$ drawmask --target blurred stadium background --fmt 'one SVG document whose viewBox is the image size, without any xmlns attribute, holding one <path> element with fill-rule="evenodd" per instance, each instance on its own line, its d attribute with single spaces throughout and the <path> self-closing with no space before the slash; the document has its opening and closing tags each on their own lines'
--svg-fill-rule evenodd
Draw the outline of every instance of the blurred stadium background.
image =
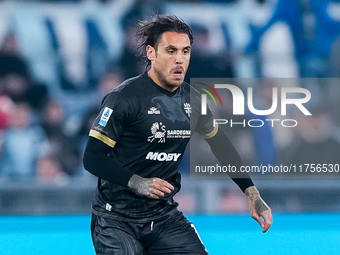
<svg viewBox="0 0 340 255">
<path fill-rule="evenodd" d="M 133 37 L 138 20 L 149 19 L 154 13 L 173 13 L 191 25 L 196 38 L 193 48 L 191 62 L 186 79 L 190 83 L 190 77 L 276 78 L 257 87 L 260 104 L 268 103 L 272 86 L 280 86 L 277 78 L 306 78 L 293 85 L 308 88 L 314 97 L 311 106 L 313 118 L 301 120 L 301 128 L 294 130 L 268 129 L 263 137 L 249 128 L 226 130 L 248 165 L 300 163 L 327 163 L 339 164 L 340 146 L 339 80 L 340 74 L 340 0 L 214 0 L 186 1 L 128 0 L 98 1 L 94 0 L 16 1 L 0 1 L 0 254 L 94 254 L 88 226 L 91 203 L 97 180 L 83 169 L 81 159 L 89 130 L 102 97 L 124 80 L 145 71 L 136 58 L 138 51 Z M 181 208 L 195 224 L 211 254 L 242 254 L 240 247 L 246 247 L 243 253 L 265 254 L 336 254 L 340 249 L 336 240 L 339 236 L 340 187 L 338 179 L 258 179 L 254 180 L 264 199 L 274 211 L 274 225 L 266 235 L 260 235 L 260 229 L 247 214 L 247 199 L 229 179 L 190 179 L 187 158 L 181 168 L 183 179 L 182 191 L 175 197 Z M 200 153 L 207 153 L 202 145 Z"/>
</svg>

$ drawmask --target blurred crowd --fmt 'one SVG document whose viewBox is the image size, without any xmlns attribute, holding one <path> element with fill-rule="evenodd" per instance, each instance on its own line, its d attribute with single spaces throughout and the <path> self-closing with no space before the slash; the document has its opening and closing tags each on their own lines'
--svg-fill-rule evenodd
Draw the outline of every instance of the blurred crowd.
<svg viewBox="0 0 340 255">
<path fill-rule="evenodd" d="M 155 13 L 165 13 L 164 2 L 152 0 L 136 0 L 131 2 L 130 6 L 118 22 L 123 32 L 122 43 L 123 47 L 118 57 L 110 57 L 109 46 L 100 36 L 95 22 L 87 20 L 84 25 L 89 33 L 88 41 L 84 59 L 86 70 L 78 73 L 78 80 L 71 76 L 68 59 L 75 56 L 65 56 L 56 35 L 56 29 L 50 19 L 45 20 L 54 54 L 42 56 L 47 59 L 52 58 L 57 67 L 55 71 L 57 81 L 52 85 L 38 79 L 32 72 L 31 64 L 22 53 L 15 31 L 9 29 L 0 43 L 0 178 L 19 179 L 35 178 L 39 180 L 56 182 L 76 178 L 91 178 L 82 168 L 82 155 L 89 131 L 103 96 L 110 92 L 124 80 L 145 71 L 138 58 L 139 52 L 134 36 L 138 21 L 148 19 Z M 337 163 L 340 152 L 339 135 L 340 115 L 337 111 L 339 103 L 336 96 L 339 91 L 336 77 L 340 76 L 339 64 L 340 38 L 340 22 L 329 16 L 327 6 L 332 1 L 316 0 L 279 0 L 269 1 L 272 8 L 272 15 L 265 24 L 259 26 L 249 23 L 250 30 L 248 43 L 241 52 L 234 50 L 228 27 L 222 25 L 223 37 L 223 47 L 218 51 L 212 51 L 210 35 L 212 29 L 196 22 L 189 23 L 195 35 L 190 66 L 185 80 L 190 83 L 190 78 L 208 77 L 215 78 L 241 78 L 235 70 L 240 55 L 253 59 L 253 68 L 256 72 L 256 78 L 266 78 L 262 70 L 261 43 L 266 34 L 275 23 L 282 22 L 289 28 L 293 43 L 295 60 L 298 65 L 298 75 L 294 78 L 319 78 L 302 81 L 295 85 L 309 89 L 314 97 L 312 103 L 308 106 L 314 115 L 308 118 L 291 111 L 285 118 L 297 118 L 300 124 L 296 129 L 283 128 L 278 125 L 274 128 L 268 125 L 260 129 L 248 128 L 231 128 L 224 127 L 243 157 L 246 164 L 304 163 Z M 267 109 L 272 105 L 272 88 L 281 86 L 277 79 L 260 81 L 256 86 L 257 104 Z M 231 119 L 231 97 L 216 115 Z M 184 161 L 181 170 L 183 174 L 189 174 L 187 157 Z M 200 2 L 216 2 L 228 4 L 235 1 L 196 1 Z M 265 5 L 267 1 L 252 1 L 256 5 Z M 198 153 L 206 153 L 203 149 Z M 59 89 L 55 90 L 56 83 Z M 198 146 L 204 148 L 208 146 Z"/>
</svg>

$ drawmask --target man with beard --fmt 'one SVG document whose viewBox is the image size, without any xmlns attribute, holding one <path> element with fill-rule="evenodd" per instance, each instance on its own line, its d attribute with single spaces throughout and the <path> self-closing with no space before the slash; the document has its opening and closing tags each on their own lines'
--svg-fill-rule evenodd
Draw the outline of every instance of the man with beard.
<svg viewBox="0 0 340 255">
<path fill-rule="evenodd" d="M 189 64 L 191 46 L 193 42 L 193 36 L 189 26 L 173 15 L 156 15 L 152 21 L 142 22 L 136 37 L 141 40 L 141 46 L 145 51 L 146 62 L 149 69 L 145 73 L 125 81 L 103 99 L 101 109 L 90 131 L 90 136 L 84 155 L 84 165 L 86 170 L 99 177 L 95 198 L 92 205 L 92 219 L 91 226 L 93 243 L 97 254 L 208 254 L 194 227 L 177 208 L 178 204 L 172 198 L 180 190 L 180 180 L 179 167 L 184 151 L 192 132 L 197 132 L 207 141 L 216 157 L 222 165 L 230 164 L 238 167 L 242 165 L 242 160 L 225 133 L 217 126 L 213 126 L 213 116 L 209 110 L 207 115 L 202 115 L 196 110 L 201 103 L 199 94 L 195 92 L 190 96 L 190 86 L 183 81 Z M 261 198 L 249 176 L 245 174 L 239 178 L 232 178 L 235 182 L 249 198 L 251 214 L 260 224 L 265 233 L 272 224 L 271 210 Z"/>
</svg>

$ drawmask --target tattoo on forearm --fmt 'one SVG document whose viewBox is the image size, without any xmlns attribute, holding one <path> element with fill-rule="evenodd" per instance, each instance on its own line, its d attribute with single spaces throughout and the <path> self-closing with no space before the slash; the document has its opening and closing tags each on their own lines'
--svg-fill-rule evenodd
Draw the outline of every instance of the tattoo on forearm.
<svg viewBox="0 0 340 255">
<path fill-rule="evenodd" d="M 268 205 L 264 202 L 260 196 L 255 200 L 255 202 L 254 203 L 256 212 L 260 213 L 264 211 L 269 209 Z"/>
<path fill-rule="evenodd" d="M 155 178 L 143 178 L 137 175 L 133 175 L 129 181 L 128 186 L 136 191 L 138 194 L 148 196 L 150 192 L 150 188 L 153 184 L 153 179 Z"/>
<path fill-rule="evenodd" d="M 137 184 L 137 192 L 142 195 L 147 195 L 145 196 L 149 195 L 149 190 L 153 183 L 153 180 L 148 178 L 144 178 L 141 182 Z"/>
<path fill-rule="evenodd" d="M 248 196 L 250 204 L 250 208 L 254 208 L 257 213 L 260 213 L 266 210 L 270 209 L 268 205 L 263 201 L 260 195 L 258 190 L 254 187 L 254 188 L 248 190 L 248 188 L 245 193 Z"/>
</svg>

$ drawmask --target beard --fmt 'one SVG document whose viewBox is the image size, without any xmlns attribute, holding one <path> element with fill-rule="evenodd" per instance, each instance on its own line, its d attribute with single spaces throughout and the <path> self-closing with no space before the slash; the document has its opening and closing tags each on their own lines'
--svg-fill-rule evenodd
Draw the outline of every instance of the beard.
<svg viewBox="0 0 340 255">
<path fill-rule="evenodd" d="M 172 82 L 167 79 L 163 73 L 155 68 L 155 73 L 158 79 L 164 87 L 165 88 L 169 90 L 173 90 L 178 87 L 183 83 L 183 80 L 179 80 L 175 82 Z"/>
</svg>

